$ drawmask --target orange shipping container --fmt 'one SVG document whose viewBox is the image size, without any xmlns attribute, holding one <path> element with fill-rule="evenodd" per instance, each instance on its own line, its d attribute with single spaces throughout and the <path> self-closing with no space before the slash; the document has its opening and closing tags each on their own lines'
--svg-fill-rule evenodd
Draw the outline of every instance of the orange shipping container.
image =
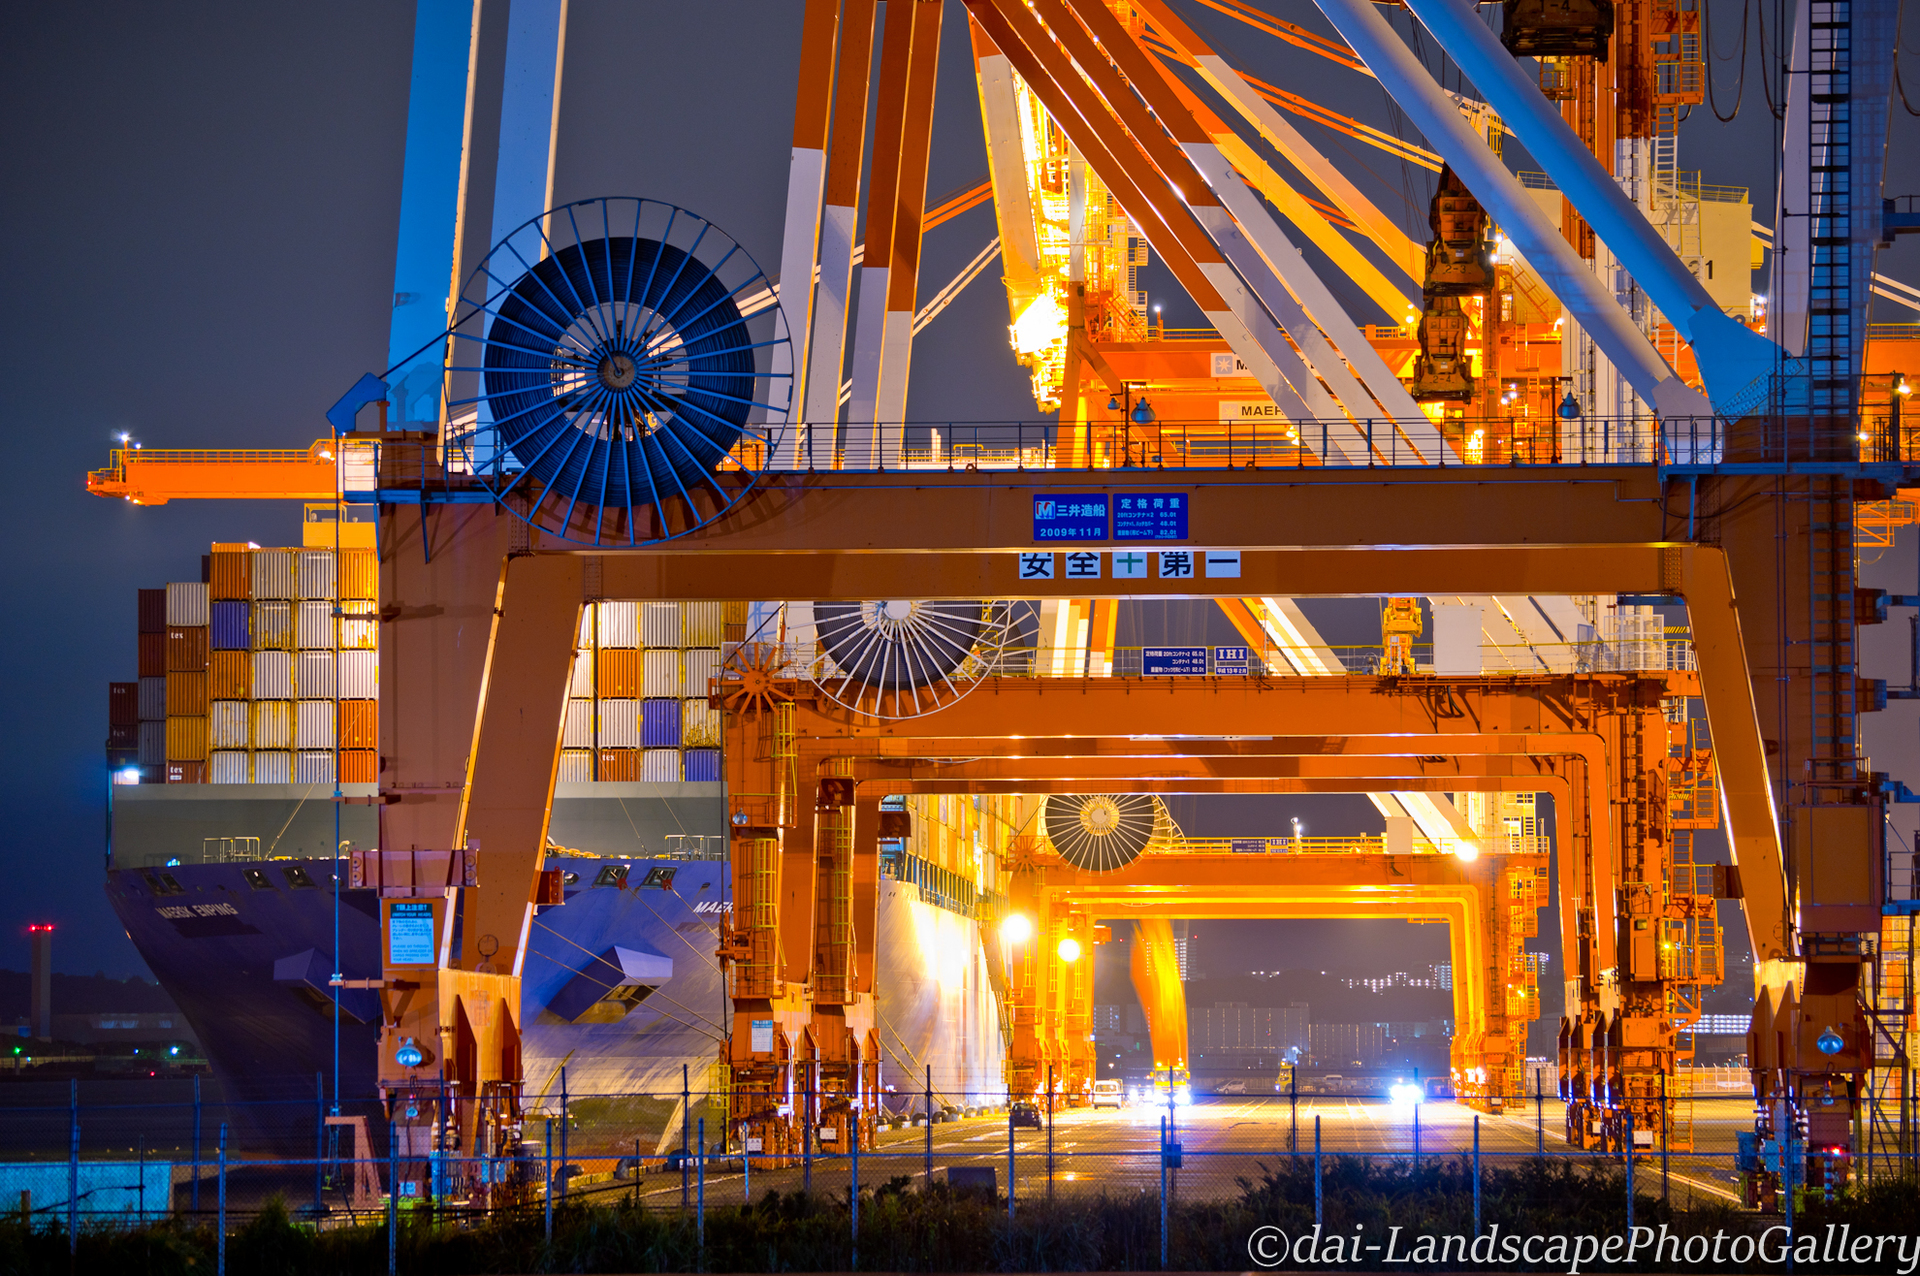
<svg viewBox="0 0 1920 1276">
<path fill-rule="evenodd" d="M 341 550 L 338 557 L 339 595 L 340 599 L 378 599 L 378 568 L 375 552 L 370 549 Z"/>
<path fill-rule="evenodd" d="M 617 648 L 602 648 L 598 654 L 598 697 L 603 698 L 637 698 L 640 694 L 644 653 L 640 649 Z"/>
<path fill-rule="evenodd" d="M 641 778 L 643 751 L 639 749 L 601 749 L 599 779 L 604 782 L 638 782 Z"/>
<path fill-rule="evenodd" d="M 167 758 L 169 762 L 185 762 L 204 761 L 208 753 L 208 720 L 204 717 L 170 716 L 166 721 L 166 738 Z"/>
<path fill-rule="evenodd" d="M 251 698 L 251 653 L 247 651 L 221 650 L 210 653 L 209 680 L 209 699 L 247 700 Z"/>
<path fill-rule="evenodd" d="M 204 672 L 176 671 L 166 675 L 166 704 L 168 717 L 205 719 L 209 711 L 208 674 Z"/>
<path fill-rule="evenodd" d="M 213 600 L 248 600 L 251 595 L 251 546 L 243 545 L 232 546 L 216 544 L 211 555 L 209 597 Z"/>
<path fill-rule="evenodd" d="M 209 632 L 205 626 L 192 627 L 170 627 L 166 633 L 167 671 L 205 670 L 208 666 Z"/>
<path fill-rule="evenodd" d="M 378 700 L 340 700 L 338 704 L 338 746 L 344 750 L 378 749 Z"/>
<path fill-rule="evenodd" d="M 339 778 L 342 783 L 373 783 L 377 782 L 378 756 L 377 751 L 369 749 L 345 749 L 339 755 L 340 774 Z"/>
</svg>

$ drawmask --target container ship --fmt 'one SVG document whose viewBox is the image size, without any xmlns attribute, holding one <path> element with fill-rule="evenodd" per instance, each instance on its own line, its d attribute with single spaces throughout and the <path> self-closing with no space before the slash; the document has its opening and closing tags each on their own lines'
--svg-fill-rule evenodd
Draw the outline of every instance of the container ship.
<svg viewBox="0 0 1920 1276">
<path fill-rule="evenodd" d="M 375 992 L 330 984 L 336 970 L 348 983 L 380 976 L 377 894 L 352 887 L 350 851 L 377 848 L 378 594 L 372 524 L 335 523 L 333 506 L 310 508 L 301 547 L 214 543 L 195 579 L 140 591 L 137 680 L 110 684 L 108 898 L 152 973 L 191 1021 L 230 1100 L 312 1099 L 317 1074 L 347 1102 L 374 1094 L 378 1012 Z M 729 636 L 727 604 L 604 602 L 584 611 L 571 683 L 549 832 L 548 867 L 562 869 L 564 903 L 540 907 L 533 922 L 522 997 L 527 1100 L 554 1094 L 667 1095 L 725 1087 L 717 1072 L 730 1010 L 716 952 L 721 921 L 731 906 L 720 719 L 704 694 Z M 931 1068 L 936 1094 L 959 1106 L 1003 1089 L 1004 1027 L 977 918 L 999 883 L 1003 851 L 1021 821 L 1017 799 L 913 798 L 912 834 L 882 856 L 876 997 L 886 1076 L 917 1093 Z"/>
</svg>

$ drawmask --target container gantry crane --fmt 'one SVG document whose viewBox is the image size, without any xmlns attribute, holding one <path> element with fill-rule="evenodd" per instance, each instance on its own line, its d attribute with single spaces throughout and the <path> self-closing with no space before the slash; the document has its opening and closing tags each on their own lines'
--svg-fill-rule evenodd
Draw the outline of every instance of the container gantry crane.
<svg viewBox="0 0 1920 1276">
<path fill-rule="evenodd" d="M 941 2 L 849 0 L 808 0 L 780 278 L 820 282 L 779 297 L 788 333 L 753 369 L 753 412 L 679 491 L 559 489 L 511 432 L 528 412 L 619 456 L 654 456 L 695 408 L 684 363 L 670 378 L 609 355 L 585 369 L 616 399 L 638 380 L 661 413 L 585 421 L 557 386 L 506 416 L 449 348 L 504 345 L 481 247 L 551 223 L 553 91 L 508 94 L 496 138 L 467 114 L 477 78 L 538 84 L 559 63 L 558 4 L 517 6 L 502 68 L 477 61 L 478 0 L 423 0 L 417 27 L 396 297 L 392 347 L 380 429 L 356 432 L 345 403 L 332 490 L 381 506 L 382 855 L 476 849 L 479 881 L 433 903 L 448 940 L 436 964 L 384 970 L 381 1075 L 390 1096 L 422 1085 L 443 1047 L 462 1094 L 496 1096 L 503 1131 L 517 1086 L 517 965 L 536 902 L 569 645 L 581 604 L 602 597 L 1085 599 L 1091 595 L 1246 600 L 1321 594 L 1641 594 L 1686 603 L 1756 971 L 1755 1078 L 1781 1126 L 1811 1087 L 1846 1096 L 1814 1113 L 1816 1140 L 1847 1145 L 1875 1054 L 1863 1001 L 1887 898 L 1881 811 L 1892 786 L 1862 765 L 1856 721 L 1879 702 L 1854 660 L 1854 631 L 1885 611 L 1853 583 L 1854 526 L 1860 502 L 1896 499 L 1915 484 L 1906 434 L 1861 420 L 1872 219 L 1885 85 L 1863 73 L 1843 101 L 1788 99 L 1810 142 L 1853 129 L 1847 164 L 1808 167 L 1809 191 L 1852 191 L 1807 241 L 1851 288 L 1811 298 L 1803 337 L 1770 319 L 1781 346 L 1726 313 L 1646 216 L 1660 190 L 1636 205 L 1592 157 L 1608 135 L 1661 143 L 1657 66 L 1649 131 L 1604 127 L 1609 88 L 1588 52 L 1557 53 L 1576 91 L 1556 108 L 1505 57 L 1457 0 L 1417 0 L 1410 12 L 1451 47 L 1499 117 L 1445 96 L 1370 5 L 1324 0 L 1343 42 L 1306 41 L 1378 77 L 1522 258 L 1461 309 L 1465 326 L 1436 322 L 1430 247 L 1413 244 L 1312 150 L 1265 96 L 1157 0 L 1113 7 L 1091 0 L 966 0 L 1018 353 L 1062 422 L 974 443 L 972 466 L 919 443 L 905 423 Z M 1612 1060 L 1671 1053 L 1671 1010 L 1636 993 L 1633 919 L 1647 899 L 1680 897 L 1670 860 L 1631 861 L 1618 834 L 1591 879 L 1593 930 L 1580 936 L 1562 1056 L 1607 1050 L 1606 1083 L 1569 1061 L 1562 1086 L 1572 1103 L 1616 1107 Z M 1189 67 L 1240 123 L 1279 149 L 1376 254 L 1361 286 L 1377 300 L 1407 305 L 1420 285 L 1425 323 L 1364 330 L 1332 299 L 1253 191 L 1300 211 L 1178 69 Z M 1191 513 L 1177 544 L 1232 553 L 1232 577 L 1122 571 L 1109 532 L 1085 577 L 1037 535 L 1032 502 L 1068 488 L 1108 503 L 1177 495 Z M 1126 275 L 1145 243 L 1159 255 L 1216 330 L 1183 345 L 1144 321 Z M 1595 352 L 1569 374 L 1530 364 L 1526 390 L 1491 401 L 1527 342 L 1499 325 L 1545 322 L 1548 292 Z M 1888 6 L 1823 0 L 1809 58 L 1883 57 Z M 789 815 L 735 790 L 735 880 L 769 872 Z M 1682 9 L 1615 5 L 1616 76 L 1688 31 Z M 1477 366 L 1471 414 L 1414 398 L 1401 375 L 1416 355 Z M 1504 128 L 1543 161 L 1564 203 L 1558 226 L 1488 147 Z M 869 102 L 877 151 L 863 197 L 869 249 L 854 289 L 852 239 Z M 1625 307 L 1591 272 L 1588 233 L 1639 281 Z M 502 153 L 490 201 L 458 158 L 477 147 Z M 1204 407 L 1187 422 L 1143 410 L 1145 385 Z M 758 1019 L 737 1012 L 730 1058 L 757 1067 Z M 1664 739 L 1615 745 L 1651 775 L 1669 755 Z M 849 316 L 854 317 L 849 421 L 838 417 Z M 132 496 L 136 457 L 95 489 Z M 1575 417 L 1541 411 L 1571 374 Z M 1251 421 L 1220 419 L 1223 404 L 1249 400 Z M 879 96 L 866 81 L 878 26 Z M 750 319 L 749 279 L 728 294 Z M 1413 678 L 1398 699 L 1431 704 Z"/>
</svg>

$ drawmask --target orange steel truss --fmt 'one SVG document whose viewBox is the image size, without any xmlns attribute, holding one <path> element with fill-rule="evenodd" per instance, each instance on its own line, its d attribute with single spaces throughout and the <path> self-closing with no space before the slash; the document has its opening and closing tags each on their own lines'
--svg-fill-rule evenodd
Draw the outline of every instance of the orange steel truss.
<svg viewBox="0 0 1920 1276">
<path fill-rule="evenodd" d="M 1700 692 L 1692 673 L 1440 678 L 993 678 L 962 700 L 910 721 L 853 721 L 805 683 L 727 673 L 712 693 L 733 710 L 727 722 L 736 870 L 736 920 L 728 942 L 737 998 L 732 1060 L 737 1111 L 765 1113 L 763 1139 L 782 1140 L 774 1096 L 791 1084 L 771 1035 L 751 1036 L 754 1020 L 822 1037 L 819 989 L 861 958 L 860 931 L 875 924 L 853 893 L 877 868 L 877 799 L 880 793 L 1188 790 L 1232 781 L 1272 789 L 1315 780 L 1331 790 L 1512 787 L 1554 793 L 1570 1015 L 1560 1031 L 1571 1128 L 1609 1137 L 1625 1106 L 1639 1129 L 1662 1129 L 1670 1119 L 1663 1077 L 1674 1069 L 1675 1005 L 1698 996 L 1675 987 L 1699 982 L 1697 970 L 1660 957 L 1670 929 L 1701 911 L 1673 887 L 1668 781 L 1701 765 L 1666 719 L 1669 702 Z M 1072 966 L 1055 951 L 1059 938 L 1087 933 L 1101 917 L 1433 915 L 1453 926 L 1461 1026 L 1454 1047 L 1454 1087 L 1466 1100 L 1489 1108 L 1519 1088 L 1525 1024 L 1539 1004 L 1522 950 L 1546 885 L 1544 856 L 1490 853 L 1469 866 L 1440 853 L 1267 856 L 1150 852 L 1124 869 L 1100 875 L 1069 868 L 1039 839 L 1015 847 L 1008 895 L 1034 918 L 1037 940 L 1017 955 L 1010 982 L 1014 1030 L 1007 1070 L 1012 1093 L 1031 1096 L 1051 1075 L 1070 1097 L 1087 1080 Z M 859 996 L 824 1012 L 829 1024 L 860 1017 Z M 738 664 L 749 670 L 765 665 L 743 647 Z M 811 982 L 813 1008 L 790 991 Z M 1295 734 L 1258 737 L 1280 720 Z M 1568 1047 L 1600 1043 L 1577 1059 Z M 850 931 L 822 923 L 848 916 Z"/>
</svg>

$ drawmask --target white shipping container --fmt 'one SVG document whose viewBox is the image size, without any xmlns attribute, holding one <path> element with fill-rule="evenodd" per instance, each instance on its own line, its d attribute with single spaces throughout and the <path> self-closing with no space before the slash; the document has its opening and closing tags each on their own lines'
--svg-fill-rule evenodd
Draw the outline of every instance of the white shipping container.
<svg viewBox="0 0 1920 1276">
<path fill-rule="evenodd" d="M 214 700 L 210 704 L 209 743 L 213 750 L 243 750 L 249 747 L 251 735 L 251 717 L 250 702 L 242 700 Z"/>
<path fill-rule="evenodd" d="M 163 716 L 160 720 L 142 721 L 139 725 L 137 762 L 142 766 L 164 766 L 166 762 L 166 724 Z"/>
<path fill-rule="evenodd" d="M 206 584 L 197 582 L 185 583 L 175 582 L 166 585 L 166 622 L 169 627 L 203 627 L 209 625 L 209 590 Z"/>
<path fill-rule="evenodd" d="M 721 653 L 718 647 L 690 648 L 684 652 L 682 661 L 684 688 L 683 694 L 689 697 L 704 696 L 708 694 L 710 680 L 719 676 L 721 660 Z"/>
<path fill-rule="evenodd" d="M 683 646 L 681 604 L 676 602 L 647 602 L 640 605 L 640 645 L 648 647 L 679 647 Z"/>
<path fill-rule="evenodd" d="M 688 647 L 718 647 L 724 642 L 725 618 L 725 604 L 717 602 L 691 602 L 684 604 L 684 624 L 682 645 Z"/>
<path fill-rule="evenodd" d="M 290 649 L 293 645 L 293 603 L 285 601 L 254 602 L 251 613 L 251 645 L 255 650 L 272 649 Z"/>
<path fill-rule="evenodd" d="M 642 655 L 642 695 L 647 698 L 677 698 L 683 695 L 682 653 L 675 649 L 648 649 Z"/>
<path fill-rule="evenodd" d="M 594 779 L 593 752 L 589 749 L 563 749 L 560 756 L 559 781 L 572 783 L 581 782 L 590 782 Z"/>
<path fill-rule="evenodd" d="M 348 617 L 339 621 L 339 644 L 342 649 L 355 650 L 375 650 L 378 644 L 377 622 L 369 619 Z"/>
<path fill-rule="evenodd" d="M 589 649 L 594 645 L 595 631 L 595 620 L 597 604 L 589 603 L 581 609 L 576 645 L 576 649 Z"/>
<path fill-rule="evenodd" d="M 681 742 L 683 747 L 718 747 L 721 743 L 721 717 L 719 711 L 712 709 L 705 698 L 690 698 L 683 701 Z"/>
<path fill-rule="evenodd" d="M 573 698 L 567 702 L 563 731 L 562 749 L 591 749 L 594 744 L 594 702 L 590 699 Z"/>
<path fill-rule="evenodd" d="M 216 750 L 211 753 L 207 782 L 214 784 L 242 784 L 251 782 L 250 754 L 246 750 L 235 749 L 231 750 Z"/>
<path fill-rule="evenodd" d="M 138 716 L 140 721 L 158 721 L 166 717 L 165 702 L 165 676 L 139 678 L 138 686 Z"/>
<path fill-rule="evenodd" d="M 378 661 L 377 651 L 369 650 L 342 651 L 338 656 L 339 694 L 342 699 L 377 699 L 379 694 L 377 673 Z"/>
<path fill-rule="evenodd" d="M 633 699 L 607 699 L 598 702 L 599 746 L 605 748 L 639 748 L 641 743 L 640 720 L 641 702 Z"/>
<path fill-rule="evenodd" d="M 570 673 L 568 696 L 573 697 L 592 697 L 594 693 L 595 657 L 592 650 L 577 651 Z"/>
<path fill-rule="evenodd" d="M 304 650 L 331 649 L 335 646 L 335 628 L 331 602 L 324 601 L 302 601 L 297 607 L 296 635 L 298 647 Z"/>
<path fill-rule="evenodd" d="M 639 604 L 628 601 L 601 601 L 594 605 L 598 643 L 600 647 L 632 648 L 640 646 Z"/>
<path fill-rule="evenodd" d="M 326 651 L 304 651 L 297 654 L 295 669 L 295 683 L 297 694 L 301 699 L 332 699 L 335 695 L 335 655 Z M 260 694 L 256 683 L 256 695 Z"/>
<path fill-rule="evenodd" d="M 335 747 L 337 712 L 334 702 L 330 700 L 302 700 L 297 703 L 295 722 L 295 744 L 301 750 L 325 749 L 330 750 Z"/>
<path fill-rule="evenodd" d="M 293 755 L 286 751 L 256 751 L 253 755 L 253 782 L 260 784 L 286 784 L 292 782 Z"/>
<path fill-rule="evenodd" d="M 251 702 L 252 726 L 252 744 L 255 749 L 290 749 L 294 742 L 294 702 L 287 699 L 257 700 Z"/>
<path fill-rule="evenodd" d="M 676 749 L 655 748 L 645 750 L 642 759 L 642 782 L 679 782 L 682 778 L 682 763 L 680 751 Z"/>
<path fill-rule="evenodd" d="M 283 549 L 261 549 L 252 553 L 252 597 L 256 600 L 290 600 L 298 597 L 295 564 L 296 551 Z"/>
<path fill-rule="evenodd" d="M 266 700 L 291 700 L 294 696 L 294 654 L 288 651 L 269 650 L 252 652 L 251 689 L 255 698 Z"/>
<path fill-rule="evenodd" d="M 334 778 L 334 753 L 330 750 L 324 751 L 302 750 L 295 755 L 294 774 L 294 783 L 309 784 L 332 783 Z"/>
<path fill-rule="evenodd" d="M 337 576 L 333 551 L 327 550 L 303 550 L 298 552 L 297 567 L 299 594 L 302 599 L 331 599 L 335 597 Z"/>
</svg>

